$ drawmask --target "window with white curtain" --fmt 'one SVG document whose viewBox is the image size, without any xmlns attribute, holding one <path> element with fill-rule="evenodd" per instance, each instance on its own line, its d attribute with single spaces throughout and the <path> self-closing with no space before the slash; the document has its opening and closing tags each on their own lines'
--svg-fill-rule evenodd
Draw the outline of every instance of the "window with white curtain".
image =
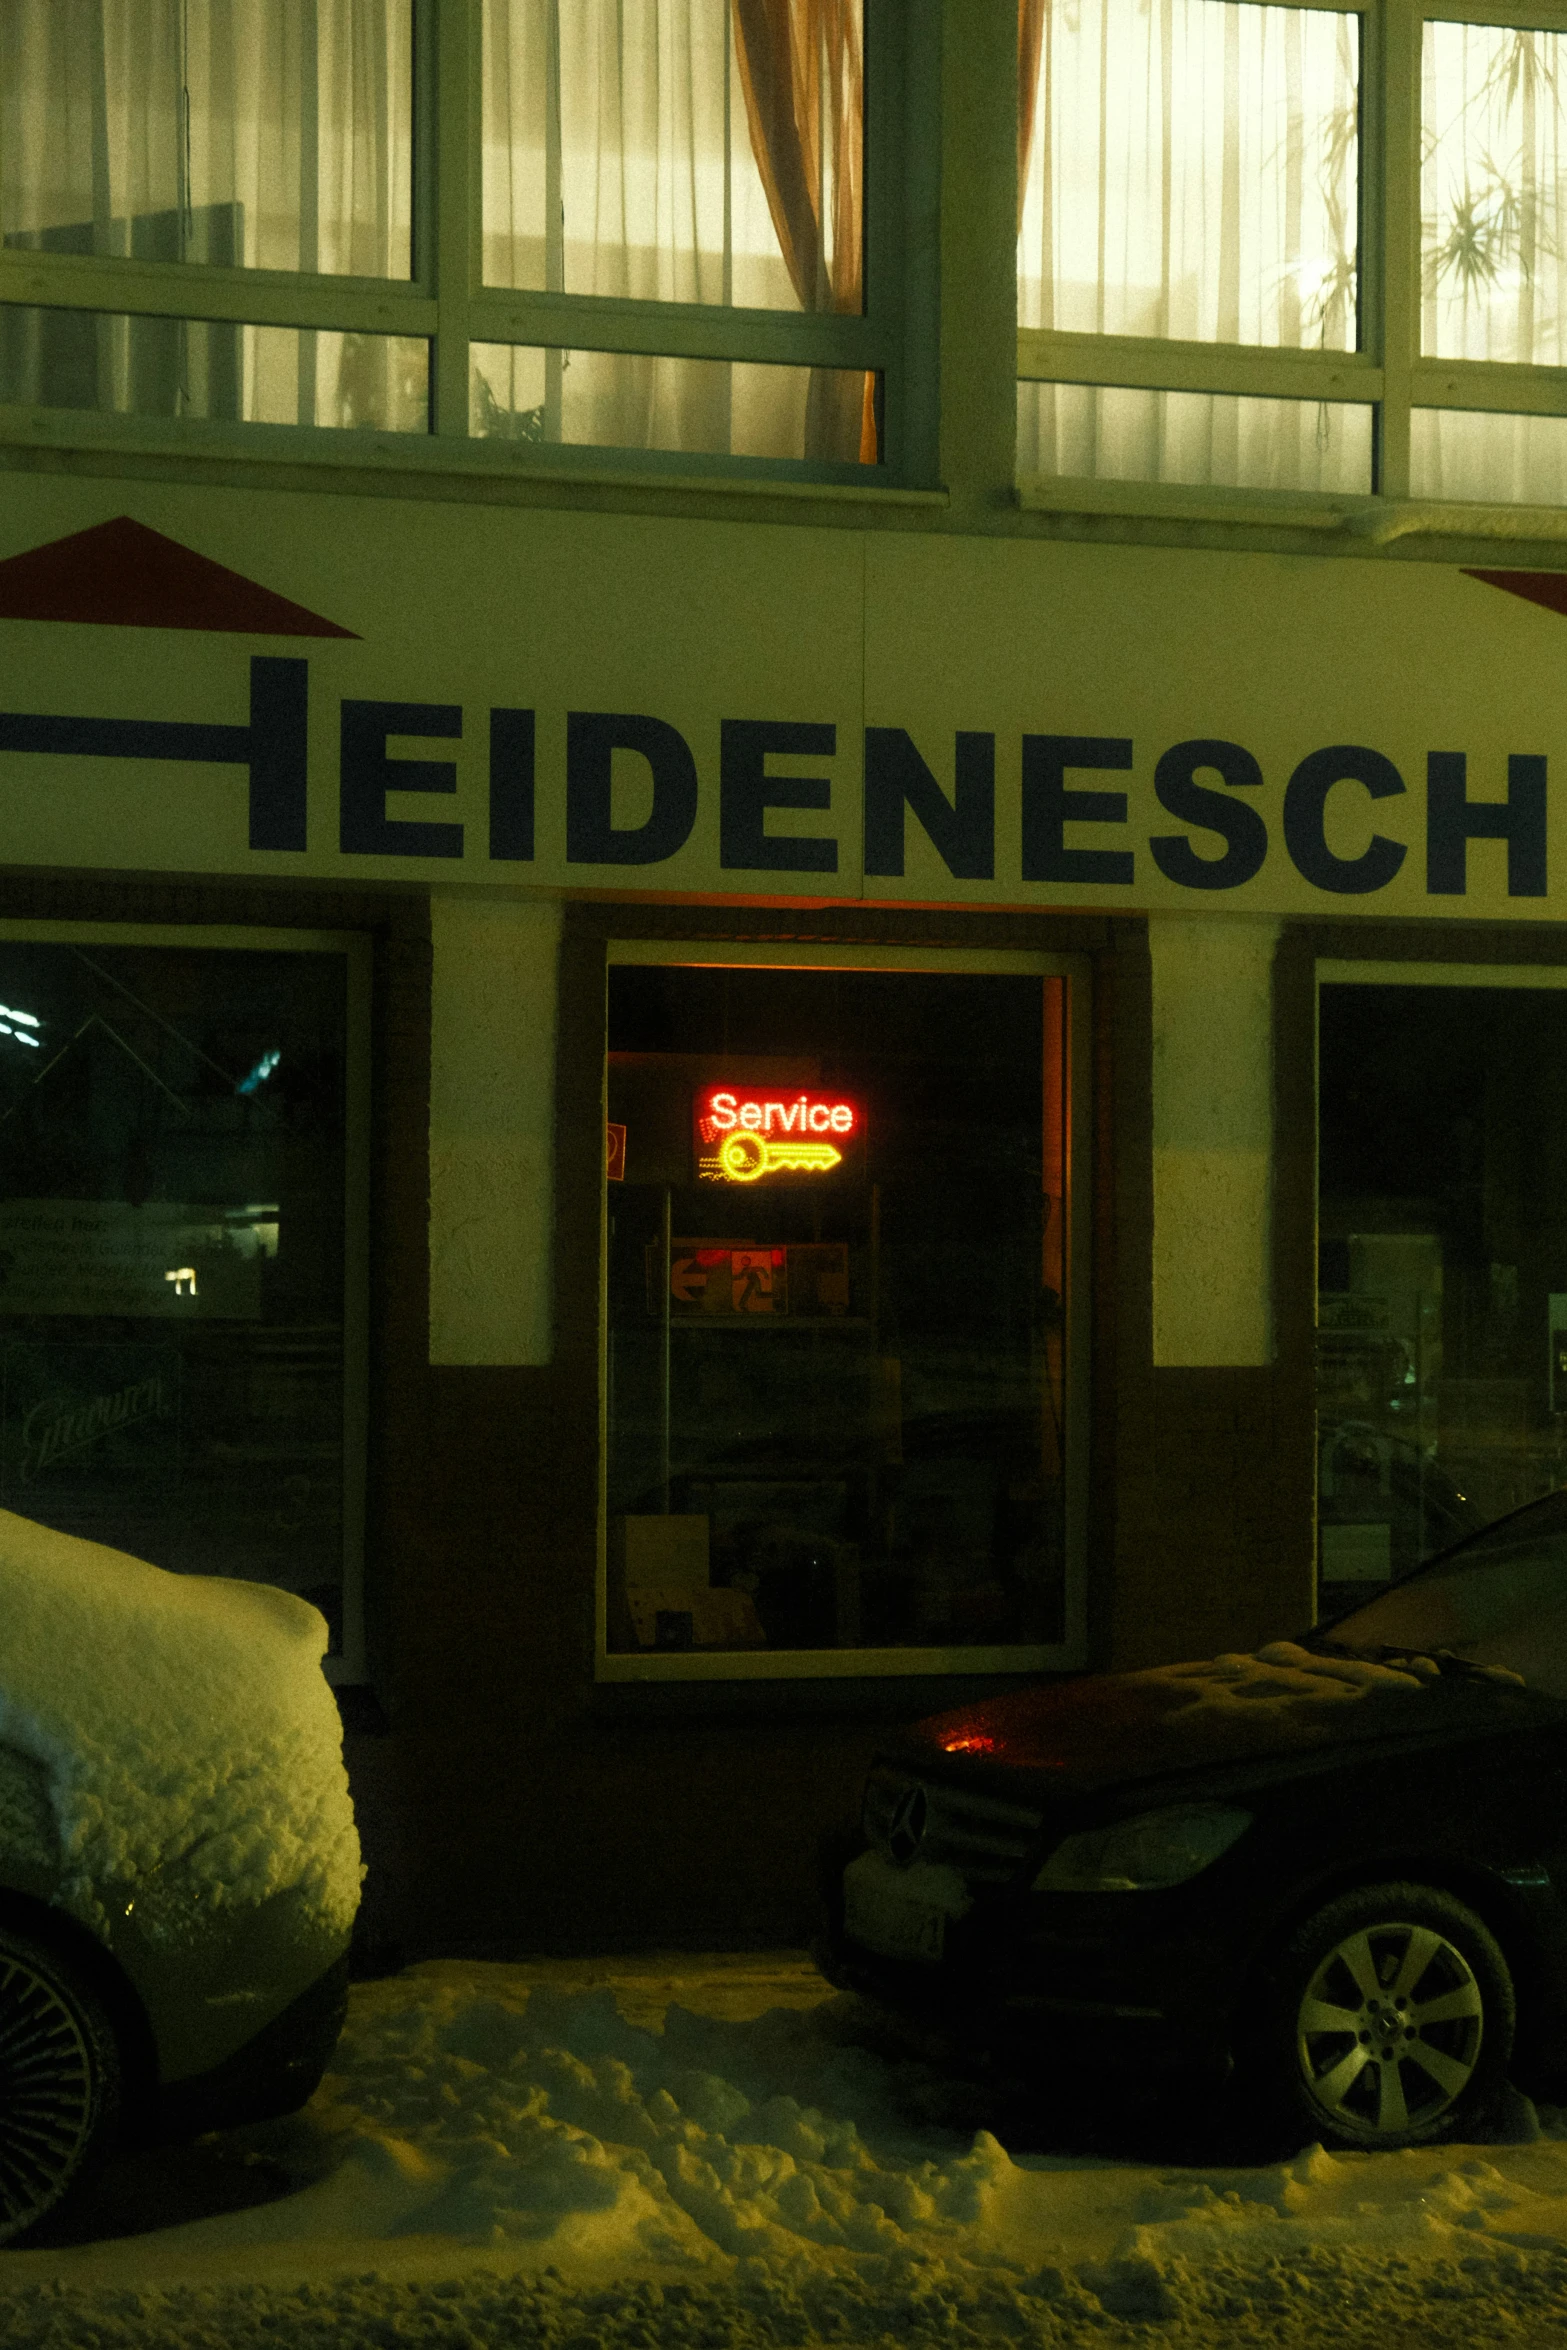
<svg viewBox="0 0 1567 2350">
<path fill-rule="evenodd" d="M 1434 15 L 1412 0 L 1377 0 L 1363 12 L 1251 0 L 1019 0 L 1018 473 L 1222 489 L 1546 503 L 1567 502 L 1567 411 L 1556 372 L 1567 362 L 1567 32 Z"/>
<path fill-rule="evenodd" d="M 6 250 L 31 259 L 67 255 L 108 265 L 93 282 L 113 286 L 116 262 L 408 281 L 412 270 L 412 0 L 17 0 L 0 3 L 0 222 Z M 12 402 L 225 421 L 253 421 L 423 431 L 428 409 L 428 339 L 235 318 L 142 315 L 128 307 L 65 307 L 48 301 L 0 308 L 0 396 Z"/>
<path fill-rule="evenodd" d="M 812 316 L 818 348 L 849 359 L 865 331 L 865 36 L 861 0 L 483 0 L 482 254 L 485 285 L 547 296 L 697 307 L 731 314 L 716 332 L 733 344 L 739 312 Z M 581 337 L 476 346 L 471 372 L 475 432 L 548 442 L 876 464 L 882 435 L 876 368 L 768 363 L 671 337 L 668 322 L 642 327 L 638 348 L 594 352 Z"/>
<path fill-rule="evenodd" d="M 834 469 L 885 464 L 888 374 L 900 345 L 891 192 L 867 218 L 866 0 L 80 0 L 0 0 L 0 404 L 223 425 L 320 426 L 477 439 L 546 459 L 550 446 Z M 902 36 L 892 0 L 873 0 L 883 78 Z"/>
</svg>

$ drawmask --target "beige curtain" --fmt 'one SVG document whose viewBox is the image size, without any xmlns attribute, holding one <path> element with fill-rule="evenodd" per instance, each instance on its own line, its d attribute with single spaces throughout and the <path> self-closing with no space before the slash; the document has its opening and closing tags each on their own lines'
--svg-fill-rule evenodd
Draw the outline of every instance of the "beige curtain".
<svg viewBox="0 0 1567 2350">
<path fill-rule="evenodd" d="M 863 307 L 864 231 L 863 115 L 865 94 L 860 0 L 732 0 L 735 43 L 753 152 L 762 177 L 777 238 L 802 310 L 859 313 Z M 877 462 L 879 441 L 873 377 L 814 370 L 806 421 L 806 456 Z"/>
<path fill-rule="evenodd" d="M 8 242 L 56 250 L 271 269 L 407 279 L 411 272 L 412 69 L 410 0 L 0 0 L 0 224 Z M 96 406 L 145 410 L 171 400 L 174 412 L 275 421 L 424 428 L 425 346 L 400 339 L 126 319 L 96 326 Z M 42 313 L 32 335 L 41 398 L 51 371 L 81 386 L 85 328 Z"/>
</svg>

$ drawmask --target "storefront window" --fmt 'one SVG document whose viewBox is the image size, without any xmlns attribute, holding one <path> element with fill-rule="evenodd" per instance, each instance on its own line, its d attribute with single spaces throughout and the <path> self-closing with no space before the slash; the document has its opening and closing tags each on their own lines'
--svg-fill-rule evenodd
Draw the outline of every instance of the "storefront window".
<svg viewBox="0 0 1567 2350">
<path fill-rule="evenodd" d="M 356 942 L 308 941 L 295 950 L 133 943 L 107 933 L 25 938 L 11 924 L 0 938 L 0 1492 L 5 1508 L 171 1568 L 269 1582 L 303 1594 L 327 1616 L 338 1665 L 357 1663 L 358 1453 L 360 1274 L 358 1032 L 362 995 Z"/>
<path fill-rule="evenodd" d="M 609 993 L 607 1653 L 811 1659 L 881 1652 L 906 1671 L 939 1655 L 1017 1663 L 1061 1651 L 1073 1628 L 1071 1461 L 1068 981 L 1035 971 L 886 971 L 640 965 L 611 967 Z"/>
<path fill-rule="evenodd" d="M 1340 979 L 1342 964 L 1320 992 L 1319 1330 L 1318 1343 L 1320 1606 L 1328 1614 L 1471 1529 L 1567 1481 L 1567 1218 L 1561 1206 L 1561 1170 L 1567 1150 L 1567 992 L 1551 986 L 1477 984 L 1462 970 L 1442 984 Z"/>
</svg>

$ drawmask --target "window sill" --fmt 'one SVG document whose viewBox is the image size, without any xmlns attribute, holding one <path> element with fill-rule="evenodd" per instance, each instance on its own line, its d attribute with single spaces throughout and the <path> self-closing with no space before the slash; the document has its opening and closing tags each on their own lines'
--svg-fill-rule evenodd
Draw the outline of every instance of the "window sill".
<svg viewBox="0 0 1567 2350">
<path fill-rule="evenodd" d="M 1553 507 L 1243 490 L 1061 478 L 1020 480 L 1015 493 L 1023 511 L 1074 517 L 1193 524 L 1309 534 L 1318 539 L 1335 538 L 1343 544 L 1380 548 L 1408 538 L 1567 542 L 1567 507 Z"/>
<path fill-rule="evenodd" d="M 1084 1660 L 1075 1644 L 1065 1643 L 1049 1646 L 872 1649 L 599 1651 L 595 1674 L 597 1684 L 856 1680 L 865 1681 L 899 1678 L 914 1681 L 934 1676 L 1011 1674 L 1033 1675 L 1082 1669 Z"/>
<path fill-rule="evenodd" d="M 715 459 L 711 471 L 691 457 L 649 462 L 640 452 L 566 448 L 540 456 L 518 457 L 516 445 L 463 438 L 262 424 L 224 424 L 104 415 L 93 411 L 0 405 L 0 450 L 58 451 L 104 458 L 179 460 L 320 476 L 322 487 L 342 488 L 344 474 L 359 475 L 364 486 L 462 483 L 466 487 L 568 488 L 757 500 L 946 510 L 950 492 L 852 477 L 853 468 L 762 470 L 768 460 Z"/>
</svg>

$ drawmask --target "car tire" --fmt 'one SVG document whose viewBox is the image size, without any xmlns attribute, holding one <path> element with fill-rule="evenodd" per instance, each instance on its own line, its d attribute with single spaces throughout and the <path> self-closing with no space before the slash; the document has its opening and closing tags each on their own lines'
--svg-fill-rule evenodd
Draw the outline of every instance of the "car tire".
<svg viewBox="0 0 1567 2350">
<path fill-rule="evenodd" d="M 1361 1888 L 1338 1897 L 1300 1925 L 1276 1953 L 1253 1988 L 1251 2028 L 1240 2035 L 1240 2085 L 1294 2140 L 1362 2150 L 1393 2150 L 1473 2134 L 1483 2126 L 1502 2093 L 1513 2048 L 1517 2005 L 1504 1953 L 1483 1921 L 1456 1898 L 1437 1888 L 1395 1881 Z"/>
<path fill-rule="evenodd" d="M 57 2207 L 90 2174 L 114 2138 L 120 2117 L 122 2076 L 118 2043 L 103 2005 L 77 1967 L 44 1942 L 0 1924 L 0 2245 L 15 2241 Z"/>
</svg>

